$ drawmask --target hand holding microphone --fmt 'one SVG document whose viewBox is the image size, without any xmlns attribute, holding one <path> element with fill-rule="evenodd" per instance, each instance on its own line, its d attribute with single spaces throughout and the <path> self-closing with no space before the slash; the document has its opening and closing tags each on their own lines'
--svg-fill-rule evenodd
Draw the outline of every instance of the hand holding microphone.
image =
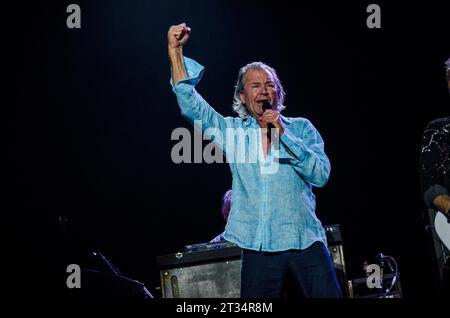
<svg viewBox="0 0 450 318">
<path fill-rule="evenodd" d="M 272 128 L 276 128 L 280 137 L 283 134 L 284 130 L 283 124 L 282 124 L 279 112 L 275 110 L 272 109 L 272 104 L 268 101 L 264 101 L 262 105 L 262 109 L 264 110 L 263 117 L 264 121 L 267 122 L 268 135 L 269 139 L 271 136 L 271 132 Z"/>
</svg>

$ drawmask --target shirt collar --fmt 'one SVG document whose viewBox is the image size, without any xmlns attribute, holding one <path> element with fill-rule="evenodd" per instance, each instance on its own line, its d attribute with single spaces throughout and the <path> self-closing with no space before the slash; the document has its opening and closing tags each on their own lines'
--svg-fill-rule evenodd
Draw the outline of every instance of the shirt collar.
<svg viewBox="0 0 450 318">
<path fill-rule="evenodd" d="M 243 124 L 244 123 L 245 126 L 249 126 L 253 123 L 256 123 L 256 121 L 252 116 L 248 115 L 246 119 L 245 117 Z M 289 124 L 291 123 L 291 119 L 280 114 L 280 116 L 283 122 L 287 124 Z"/>
</svg>

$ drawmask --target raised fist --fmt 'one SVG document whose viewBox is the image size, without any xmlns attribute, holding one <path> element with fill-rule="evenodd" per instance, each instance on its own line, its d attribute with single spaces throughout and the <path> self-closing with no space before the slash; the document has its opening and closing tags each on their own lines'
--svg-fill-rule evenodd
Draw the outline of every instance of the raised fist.
<svg viewBox="0 0 450 318">
<path fill-rule="evenodd" d="M 168 47 L 169 49 L 182 48 L 187 41 L 189 37 L 191 30 L 189 27 L 187 27 L 185 23 L 181 23 L 183 24 L 175 25 L 170 27 L 168 33 Z"/>
</svg>

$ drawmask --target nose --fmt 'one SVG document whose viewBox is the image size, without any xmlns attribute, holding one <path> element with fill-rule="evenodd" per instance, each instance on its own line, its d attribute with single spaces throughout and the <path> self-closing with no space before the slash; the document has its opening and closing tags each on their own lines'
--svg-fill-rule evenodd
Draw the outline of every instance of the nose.
<svg viewBox="0 0 450 318">
<path fill-rule="evenodd" d="M 266 86 L 262 86 L 262 88 L 260 92 L 260 94 L 264 95 L 268 95 L 269 94 Z"/>
</svg>

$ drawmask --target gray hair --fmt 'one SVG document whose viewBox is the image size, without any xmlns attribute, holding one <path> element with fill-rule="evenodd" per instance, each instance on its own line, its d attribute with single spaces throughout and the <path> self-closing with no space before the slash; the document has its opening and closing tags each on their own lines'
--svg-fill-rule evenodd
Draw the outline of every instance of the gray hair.
<svg viewBox="0 0 450 318">
<path fill-rule="evenodd" d="M 445 63 L 447 73 L 449 70 L 450 72 L 450 56 Z"/>
<path fill-rule="evenodd" d="M 281 112 L 286 107 L 283 105 L 285 97 L 285 92 L 276 72 L 273 68 L 262 62 L 252 62 L 243 67 L 240 68 L 236 85 L 235 84 L 234 99 L 232 107 L 234 111 L 242 118 L 247 118 L 249 114 L 247 109 L 240 99 L 240 94 L 244 89 L 244 79 L 247 72 L 251 69 L 261 69 L 266 70 L 270 72 L 274 80 L 276 86 L 277 94 L 277 104 L 275 109 Z"/>
</svg>

